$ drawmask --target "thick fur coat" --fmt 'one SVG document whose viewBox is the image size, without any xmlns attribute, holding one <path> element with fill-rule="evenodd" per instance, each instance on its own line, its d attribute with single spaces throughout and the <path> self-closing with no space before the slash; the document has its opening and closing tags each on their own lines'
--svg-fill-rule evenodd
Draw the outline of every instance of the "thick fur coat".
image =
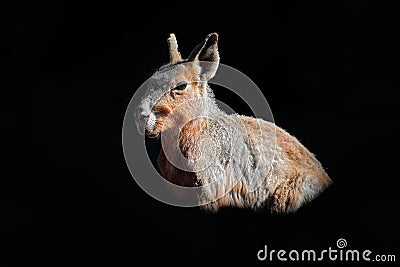
<svg viewBox="0 0 400 267">
<path fill-rule="evenodd" d="M 161 67 L 151 78 L 151 86 L 137 110 L 138 127 L 150 137 L 158 137 L 159 134 L 176 138 L 164 143 L 158 159 L 158 165 L 163 177 L 177 185 L 188 186 L 203 186 L 200 203 L 204 209 L 216 211 L 223 207 L 237 207 L 268 210 L 273 213 L 292 213 L 324 191 L 332 182 L 318 160 L 294 137 L 274 124 L 263 120 L 234 114 L 228 115 L 217 106 L 211 89 L 207 83 L 215 74 L 219 65 L 218 35 L 214 33 L 207 36 L 205 40 L 194 49 L 187 59 L 183 60 L 180 55 L 174 34 L 169 39 L 170 63 Z M 186 168 L 177 167 L 171 160 L 176 158 L 176 162 L 185 161 Z M 178 153 L 184 157 L 177 157 Z"/>
</svg>

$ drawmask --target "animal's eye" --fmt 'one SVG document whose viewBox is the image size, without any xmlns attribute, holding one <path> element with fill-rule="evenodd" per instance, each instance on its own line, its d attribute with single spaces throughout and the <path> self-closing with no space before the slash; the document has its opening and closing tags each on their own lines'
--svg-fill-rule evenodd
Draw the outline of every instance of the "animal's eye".
<svg viewBox="0 0 400 267">
<path fill-rule="evenodd" d="M 181 81 L 183 82 L 179 82 L 173 90 L 182 90 L 186 89 L 188 84 L 186 83 L 188 82 Z"/>
</svg>

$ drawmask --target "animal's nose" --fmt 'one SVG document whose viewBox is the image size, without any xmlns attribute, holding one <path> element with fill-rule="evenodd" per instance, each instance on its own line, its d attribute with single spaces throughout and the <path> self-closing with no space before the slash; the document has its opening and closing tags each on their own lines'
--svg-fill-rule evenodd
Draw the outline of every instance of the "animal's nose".
<svg viewBox="0 0 400 267">
<path fill-rule="evenodd" d="M 142 121 L 146 122 L 148 120 L 149 116 L 148 115 L 140 114 L 139 116 L 139 120 Z"/>
<path fill-rule="evenodd" d="M 137 128 L 140 134 L 144 135 L 145 133 L 146 124 L 149 116 L 144 113 L 143 109 L 139 108 L 137 108 L 135 114 L 135 120 Z"/>
</svg>

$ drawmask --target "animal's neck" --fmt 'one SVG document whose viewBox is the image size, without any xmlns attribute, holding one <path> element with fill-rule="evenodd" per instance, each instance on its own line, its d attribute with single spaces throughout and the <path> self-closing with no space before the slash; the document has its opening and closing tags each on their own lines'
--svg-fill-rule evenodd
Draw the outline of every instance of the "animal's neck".
<svg viewBox="0 0 400 267">
<path fill-rule="evenodd" d="M 169 140 L 164 144 L 168 147 L 163 147 L 163 149 L 178 152 L 172 147 L 168 145 L 175 146 L 177 140 L 179 144 L 180 152 L 187 158 L 191 158 L 192 160 L 196 160 L 195 158 L 201 154 L 196 155 L 201 149 L 199 147 L 204 139 L 216 139 L 218 128 L 216 126 L 219 119 L 224 113 L 217 105 L 213 97 L 203 97 L 195 100 L 186 107 L 179 109 L 175 109 L 170 116 L 173 118 L 169 119 L 169 124 L 165 129 L 167 130 L 163 133 Z"/>
<path fill-rule="evenodd" d="M 208 92 L 202 97 L 187 100 L 172 111 L 169 116 L 166 123 L 166 129 L 171 129 L 174 131 L 181 131 L 185 127 L 191 125 L 195 125 L 192 123 L 194 121 L 207 122 L 207 119 L 216 120 L 220 115 L 225 113 L 217 107 L 219 106 L 216 103 L 211 90 L 208 87 Z M 205 127 L 209 124 L 205 123 L 201 123 L 202 127 Z"/>
</svg>

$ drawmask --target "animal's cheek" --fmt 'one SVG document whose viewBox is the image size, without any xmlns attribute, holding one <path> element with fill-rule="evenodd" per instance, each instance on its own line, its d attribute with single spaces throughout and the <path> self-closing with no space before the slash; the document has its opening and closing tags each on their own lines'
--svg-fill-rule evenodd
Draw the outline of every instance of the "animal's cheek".
<svg viewBox="0 0 400 267">
<path fill-rule="evenodd" d="M 161 116 L 157 117 L 157 120 L 154 126 L 153 131 L 159 133 L 161 133 L 164 129 L 165 131 L 166 124 L 165 126 L 165 122 L 167 118 L 167 116 Z"/>
</svg>

